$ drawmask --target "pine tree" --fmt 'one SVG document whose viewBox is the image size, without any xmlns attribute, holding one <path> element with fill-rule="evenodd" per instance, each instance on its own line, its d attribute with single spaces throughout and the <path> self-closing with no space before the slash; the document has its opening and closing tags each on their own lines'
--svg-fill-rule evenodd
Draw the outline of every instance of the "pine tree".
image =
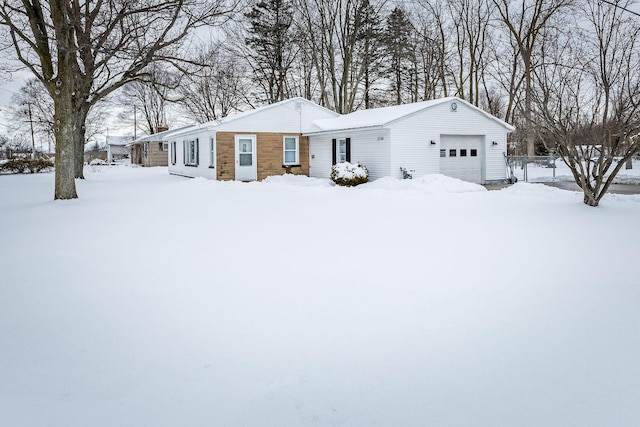
<svg viewBox="0 0 640 427">
<path fill-rule="evenodd" d="M 411 37 L 412 31 L 412 25 L 403 9 L 396 7 L 391 13 L 387 19 L 387 23 L 384 38 L 385 51 L 389 62 L 388 75 L 391 79 L 391 89 L 395 97 L 395 102 L 398 106 L 403 103 L 403 92 L 406 87 L 410 87 L 412 76 L 411 72 L 415 68 L 411 66 L 416 62 L 413 58 L 415 50 L 413 47 L 415 40 Z"/>
<path fill-rule="evenodd" d="M 377 10 L 372 6 L 368 0 L 365 0 L 361 9 L 360 18 L 358 39 L 360 44 L 362 63 L 364 69 L 363 88 L 365 109 L 372 108 L 374 103 L 371 97 L 372 87 L 382 72 L 380 68 L 384 53 L 380 48 L 383 41 L 384 29 L 382 25 L 382 20 Z"/>
<path fill-rule="evenodd" d="M 288 98 L 287 83 L 288 73 L 295 58 L 295 53 L 292 27 L 293 17 L 293 10 L 291 0 L 269 0 L 257 2 L 250 12 L 244 15 L 249 19 L 248 37 L 244 41 L 251 51 L 249 59 L 258 84 L 262 89 L 268 103 L 274 103 Z"/>
</svg>

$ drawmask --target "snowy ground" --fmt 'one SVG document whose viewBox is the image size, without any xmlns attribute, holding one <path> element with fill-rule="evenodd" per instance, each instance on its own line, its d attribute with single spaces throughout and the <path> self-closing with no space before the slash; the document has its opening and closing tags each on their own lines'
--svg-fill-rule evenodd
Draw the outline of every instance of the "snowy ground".
<svg viewBox="0 0 640 427">
<path fill-rule="evenodd" d="M 79 200 L 52 202 L 53 174 L 0 176 L 0 426 L 38 426 L 374 426 L 637 426 L 640 419 L 640 270 L 638 259 L 640 196 L 607 195 L 596 209 L 583 205 L 581 194 L 523 182 L 497 192 L 439 176 L 410 181 L 383 180 L 352 189 L 331 187 L 326 181 L 305 178 L 271 179 L 263 183 L 218 182 L 169 176 L 164 168 L 107 167 L 86 173 L 87 179 L 78 183 Z"/>
<path fill-rule="evenodd" d="M 544 182 L 555 181 L 576 182 L 569 168 L 561 159 L 557 159 L 555 163 L 556 167 L 554 177 L 554 169 L 548 167 L 540 166 L 534 163 L 527 164 L 527 170 L 528 182 Z M 626 184 L 640 184 L 640 160 L 633 160 L 632 169 L 626 169 L 624 166 L 616 176 L 613 183 Z M 524 170 L 520 167 L 515 167 L 514 172 L 519 181 L 524 181 Z"/>
</svg>

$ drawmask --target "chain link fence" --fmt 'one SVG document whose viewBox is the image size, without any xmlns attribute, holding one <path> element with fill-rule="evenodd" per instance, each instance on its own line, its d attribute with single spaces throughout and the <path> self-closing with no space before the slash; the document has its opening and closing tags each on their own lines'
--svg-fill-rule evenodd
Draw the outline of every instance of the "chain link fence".
<svg viewBox="0 0 640 427">
<path fill-rule="evenodd" d="M 530 168 L 535 167 L 536 169 L 536 175 L 540 175 L 540 170 L 547 172 L 543 174 L 555 179 L 557 166 L 556 161 L 560 158 L 554 155 L 540 156 L 529 156 L 525 155 L 521 156 L 508 155 L 506 159 L 508 169 L 511 179 L 515 178 L 528 182 L 530 177 L 529 175 Z"/>
</svg>

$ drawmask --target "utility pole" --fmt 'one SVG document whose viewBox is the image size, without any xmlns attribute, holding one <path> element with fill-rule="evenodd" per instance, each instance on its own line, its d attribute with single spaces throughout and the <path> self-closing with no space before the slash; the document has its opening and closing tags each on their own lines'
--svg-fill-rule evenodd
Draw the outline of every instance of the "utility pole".
<svg viewBox="0 0 640 427">
<path fill-rule="evenodd" d="M 134 128 L 133 139 L 134 141 L 138 138 L 136 136 L 137 128 L 137 108 L 135 104 L 134 105 Z"/>
<path fill-rule="evenodd" d="M 30 128 L 31 133 L 32 151 L 32 159 L 35 160 L 36 158 L 35 140 L 32 116 L 31 104 L 30 102 L 26 102 L 26 104 L 28 108 L 28 112 Z"/>
</svg>

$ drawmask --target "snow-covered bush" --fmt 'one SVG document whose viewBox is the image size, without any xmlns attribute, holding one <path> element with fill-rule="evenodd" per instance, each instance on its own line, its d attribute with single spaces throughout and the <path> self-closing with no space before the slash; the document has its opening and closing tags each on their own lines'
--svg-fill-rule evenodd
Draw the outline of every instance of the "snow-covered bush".
<svg viewBox="0 0 640 427">
<path fill-rule="evenodd" d="M 330 178 L 330 179 L 337 184 L 343 186 L 354 186 L 368 182 L 369 178 L 369 174 L 367 168 L 360 163 L 353 164 L 348 162 L 343 162 L 333 165 Z"/>
<path fill-rule="evenodd" d="M 50 170 L 55 166 L 52 160 L 41 158 L 36 160 L 19 158 L 14 158 L 0 164 L 0 173 L 16 174 L 45 172 Z"/>
<path fill-rule="evenodd" d="M 94 166 L 108 165 L 107 164 L 107 162 L 99 158 L 96 158 L 90 161 L 89 165 Z"/>
</svg>

